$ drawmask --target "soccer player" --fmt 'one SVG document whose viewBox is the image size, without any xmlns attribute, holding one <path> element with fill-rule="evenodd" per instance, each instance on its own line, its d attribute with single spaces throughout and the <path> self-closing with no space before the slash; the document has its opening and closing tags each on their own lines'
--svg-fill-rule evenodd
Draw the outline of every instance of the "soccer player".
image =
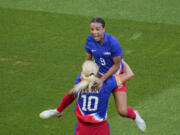
<svg viewBox="0 0 180 135">
<path fill-rule="evenodd" d="M 87 38 L 85 45 L 86 55 L 86 60 L 92 60 L 93 56 L 95 61 L 99 67 L 99 76 L 101 77 L 101 81 L 103 82 L 112 75 L 121 74 L 124 72 L 124 64 L 127 64 L 123 61 L 122 56 L 123 52 L 119 42 L 116 38 L 109 34 L 105 32 L 105 22 L 102 18 L 98 17 L 96 17 L 91 20 L 90 25 L 90 34 Z M 141 131 L 143 131 L 143 128 L 141 128 L 141 123 L 140 125 L 138 121 L 137 123 L 136 117 L 140 117 L 138 116 L 140 115 L 131 108 L 133 107 L 127 106 L 127 93 L 126 84 L 124 83 L 123 85 L 114 89 L 113 91 L 114 99 L 115 97 L 116 108 L 118 112 L 121 116 L 135 120 L 136 124 Z"/>
<path fill-rule="evenodd" d="M 76 125 L 75 135 L 110 135 L 110 131 L 109 126 L 107 120 L 107 111 L 108 101 L 112 90 L 118 86 L 121 86 L 123 82 L 128 80 L 132 78 L 128 75 L 131 74 L 131 70 L 127 68 L 126 73 L 124 76 L 120 75 L 117 75 L 109 77 L 108 79 L 103 82 L 103 85 L 101 85 L 101 81 L 98 77 L 98 67 L 96 63 L 92 61 L 85 61 L 82 67 L 82 71 L 80 77 L 79 75 L 81 81 L 77 83 L 73 89 L 69 91 L 69 93 L 65 95 L 60 104 L 56 109 L 52 109 L 44 111 L 40 113 L 40 117 L 43 118 L 57 117 L 61 116 L 63 111 L 68 105 L 74 101 L 74 98 L 77 98 L 77 104 L 75 110 L 76 117 L 78 118 L 78 121 Z M 143 121 L 141 121 L 144 125 L 144 129 L 146 128 L 145 126 L 145 122 L 141 119 Z"/>
</svg>

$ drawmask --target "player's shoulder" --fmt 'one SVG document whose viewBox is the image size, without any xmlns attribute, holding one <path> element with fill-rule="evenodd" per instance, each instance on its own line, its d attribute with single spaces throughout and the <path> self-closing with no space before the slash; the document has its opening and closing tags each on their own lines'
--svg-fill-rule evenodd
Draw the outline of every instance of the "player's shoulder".
<svg viewBox="0 0 180 135">
<path fill-rule="evenodd" d="M 115 81 L 116 81 L 114 77 L 115 76 L 112 76 L 108 78 L 104 83 L 106 85 L 112 87 L 110 86 L 114 85 Z"/>
<path fill-rule="evenodd" d="M 75 84 L 78 84 L 81 80 L 81 73 L 76 77 L 75 82 Z"/>
<path fill-rule="evenodd" d="M 109 77 L 103 84 L 102 89 L 103 87 L 103 92 L 111 92 L 115 87 L 116 89 L 117 85 L 115 78 L 112 76 L 113 77 Z"/>
<path fill-rule="evenodd" d="M 92 42 L 93 40 L 93 36 L 92 35 L 88 35 L 87 39 L 85 40 L 90 41 Z"/>
<path fill-rule="evenodd" d="M 106 37 L 110 40 L 114 41 L 118 41 L 114 36 L 108 33 L 105 33 L 105 37 Z"/>
<path fill-rule="evenodd" d="M 91 48 L 93 44 L 94 46 L 95 42 L 92 35 L 89 35 L 86 40 L 85 48 L 86 47 L 87 49 L 87 47 Z"/>
<path fill-rule="evenodd" d="M 105 33 L 106 38 L 107 38 L 110 43 L 109 45 L 112 46 L 119 44 L 120 44 L 118 40 L 112 35 L 107 33 Z"/>
<path fill-rule="evenodd" d="M 111 82 L 115 80 L 114 76 L 110 76 L 107 80 L 107 82 Z"/>
</svg>

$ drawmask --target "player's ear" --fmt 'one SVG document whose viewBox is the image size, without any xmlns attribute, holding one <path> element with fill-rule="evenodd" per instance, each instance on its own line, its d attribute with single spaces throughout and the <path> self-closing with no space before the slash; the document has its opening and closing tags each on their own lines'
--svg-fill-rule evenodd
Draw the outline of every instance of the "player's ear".
<svg viewBox="0 0 180 135">
<path fill-rule="evenodd" d="M 103 29 L 103 32 L 105 32 L 105 26 Z"/>
</svg>

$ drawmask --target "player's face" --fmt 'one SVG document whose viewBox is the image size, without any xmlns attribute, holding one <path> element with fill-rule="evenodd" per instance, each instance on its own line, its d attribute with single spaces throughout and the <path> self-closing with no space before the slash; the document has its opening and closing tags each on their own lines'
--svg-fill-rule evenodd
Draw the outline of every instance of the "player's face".
<svg viewBox="0 0 180 135">
<path fill-rule="evenodd" d="M 105 27 L 104 29 L 101 23 L 94 22 L 90 24 L 90 32 L 94 39 L 95 40 L 98 42 L 103 43 L 104 41 L 104 37 Z"/>
</svg>

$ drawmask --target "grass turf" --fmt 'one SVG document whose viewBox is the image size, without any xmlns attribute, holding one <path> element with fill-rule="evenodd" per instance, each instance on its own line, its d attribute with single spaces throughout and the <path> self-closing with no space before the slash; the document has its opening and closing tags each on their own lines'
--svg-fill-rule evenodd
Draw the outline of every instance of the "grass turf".
<svg viewBox="0 0 180 135">
<path fill-rule="evenodd" d="M 27 0 L 29 1 L 23 0 L 0 0 L 0 7 L 8 8 L 12 8 L 28 10 L 35 10 L 49 12 L 61 13 L 78 15 L 89 16 L 101 16 L 116 19 L 120 19 L 133 20 L 145 22 L 161 23 L 172 24 L 180 24 L 180 18 L 179 14 L 180 10 L 180 6 L 179 0 L 175 0 L 171 1 L 167 0 L 152 0 L 148 1 L 140 0 L 112 0 L 114 1 L 106 0 L 90 0 L 92 1 L 86 0 L 75 0 L 77 1 L 71 0 L 66 1 L 62 0 L 52 0 L 54 1 L 46 0 Z"/>
<path fill-rule="evenodd" d="M 57 119 L 41 120 L 38 115 L 42 110 L 56 107 L 60 101 L 61 97 L 73 86 L 74 80 L 81 70 L 81 64 L 85 58 L 84 45 L 85 39 L 89 33 L 89 21 L 92 17 L 86 17 L 82 16 L 42 12 L 38 11 L 29 11 L 0 8 L 0 74 L 0 97 L 1 101 L 0 106 L 0 134 L 24 135 L 39 134 L 57 134 L 66 135 L 73 134 L 76 119 L 74 115 L 72 106 L 65 110 L 65 115 L 61 120 Z M 179 69 L 180 53 L 179 47 L 180 25 L 174 25 L 151 23 L 105 18 L 108 24 L 106 30 L 118 39 L 123 47 L 125 60 L 129 63 L 136 75 L 134 79 L 128 83 L 128 103 L 133 107 L 138 109 L 147 122 L 148 126 L 147 134 L 178 135 L 180 132 L 177 127 L 179 118 L 178 116 L 179 108 L 177 107 L 179 102 L 177 97 L 179 89 L 180 73 Z M 124 119 L 117 116 L 112 97 L 108 109 L 112 135 L 119 133 L 124 134 L 141 134 L 130 120 Z M 163 124 L 160 123 L 162 120 Z"/>
</svg>

